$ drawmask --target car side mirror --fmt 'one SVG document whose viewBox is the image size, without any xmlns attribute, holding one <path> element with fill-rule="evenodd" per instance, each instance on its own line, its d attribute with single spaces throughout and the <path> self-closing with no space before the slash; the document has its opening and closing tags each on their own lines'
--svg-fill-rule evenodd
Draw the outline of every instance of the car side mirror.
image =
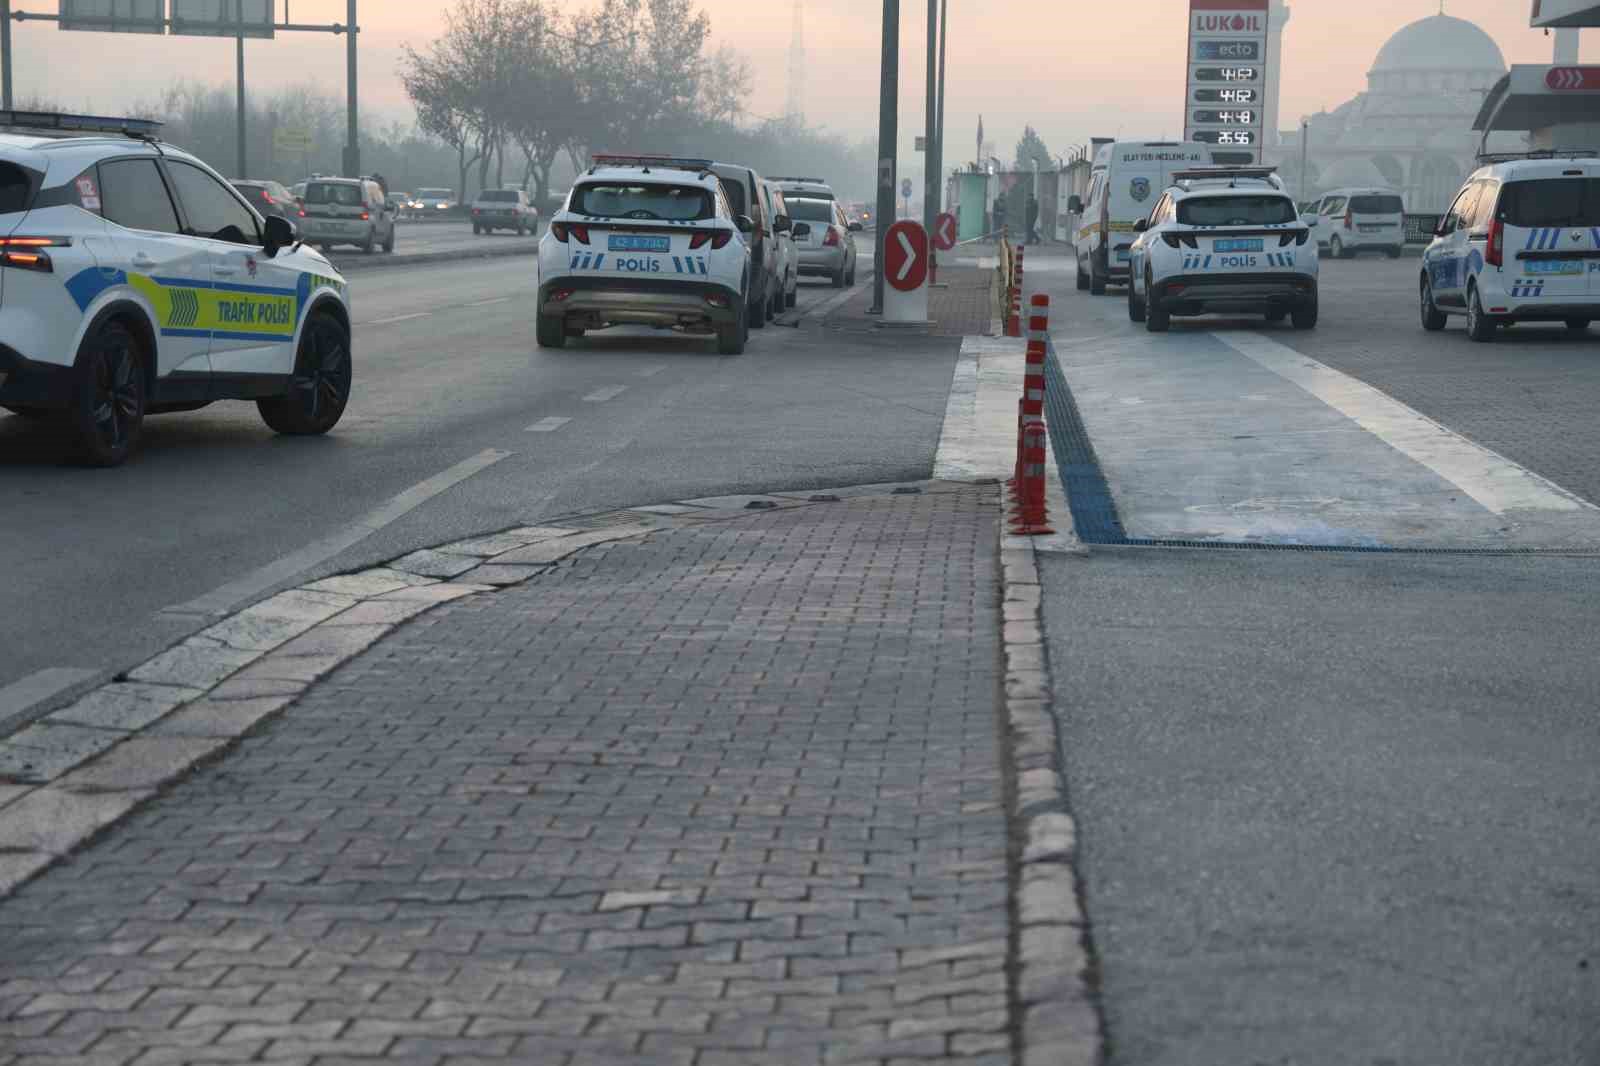
<svg viewBox="0 0 1600 1066">
<path fill-rule="evenodd" d="M 847 228 L 849 232 L 860 232 L 864 230 L 864 226 L 862 222 L 858 221 L 852 221 L 848 223 Z"/>
<path fill-rule="evenodd" d="M 1149 228 L 1149 219 L 1139 219 L 1134 226 L 1134 231 L 1141 233 L 1146 232 Z"/>
<path fill-rule="evenodd" d="M 264 235 L 263 252 L 269 258 L 274 258 L 280 250 L 296 243 L 297 231 L 293 222 L 280 216 L 274 215 L 264 219 Z"/>
<path fill-rule="evenodd" d="M 1076 195 L 1071 195 L 1068 201 L 1068 210 L 1072 213 L 1081 213 L 1083 210 L 1083 203 L 1080 197 Z"/>
<path fill-rule="evenodd" d="M 735 225 L 740 232 L 746 234 L 752 233 L 755 228 L 755 222 L 750 216 L 743 214 L 735 215 L 734 221 Z"/>
<path fill-rule="evenodd" d="M 780 214 L 775 217 L 773 225 L 774 232 L 782 233 L 792 231 L 792 226 L 791 219 L 785 215 Z"/>
</svg>

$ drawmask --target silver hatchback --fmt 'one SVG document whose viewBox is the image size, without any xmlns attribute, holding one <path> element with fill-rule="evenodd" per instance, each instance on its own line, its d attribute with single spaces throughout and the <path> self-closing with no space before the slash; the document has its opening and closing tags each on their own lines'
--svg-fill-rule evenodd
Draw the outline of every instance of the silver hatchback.
<svg viewBox="0 0 1600 1066">
<path fill-rule="evenodd" d="M 308 181 L 299 212 L 299 234 L 302 239 L 326 249 L 341 244 L 355 245 L 368 255 L 381 246 L 385 252 L 393 252 L 395 242 L 395 223 L 398 213 L 398 202 L 390 203 L 376 181 L 365 179 L 328 178 Z"/>
</svg>

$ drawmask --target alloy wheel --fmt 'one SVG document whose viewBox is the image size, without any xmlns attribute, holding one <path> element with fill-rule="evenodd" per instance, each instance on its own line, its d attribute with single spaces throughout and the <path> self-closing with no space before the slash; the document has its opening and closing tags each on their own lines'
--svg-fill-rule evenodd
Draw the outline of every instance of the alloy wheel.
<svg viewBox="0 0 1600 1066">
<path fill-rule="evenodd" d="M 324 326 L 316 329 L 303 366 L 297 368 L 291 387 L 306 415 L 315 421 L 327 408 L 341 409 L 348 395 L 351 381 L 349 357 L 341 338 L 332 330 Z"/>
<path fill-rule="evenodd" d="M 139 418 L 142 408 L 142 392 L 136 359 L 127 339 L 119 337 L 100 353 L 95 365 L 95 372 L 92 415 L 96 431 L 103 445 L 109 450 L 119 449 L 127 443 L 132 425 Z"/>
</svg>

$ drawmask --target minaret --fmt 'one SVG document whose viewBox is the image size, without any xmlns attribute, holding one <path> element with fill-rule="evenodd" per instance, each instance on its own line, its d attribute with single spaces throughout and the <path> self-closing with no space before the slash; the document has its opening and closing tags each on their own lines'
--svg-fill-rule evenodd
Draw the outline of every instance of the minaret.
<svg viewBox="0 0 1600 1066">
<path fill-rule="evenodd" d="M 1285 0 L 1272 0 L 1269 18 L 1268 59 L 1264 92 L 1265 121 L 1264 126 L 1264 148 L 1269 149 L 1276 147 L 1279 141 L 1279 121 L 1284 29 L 1292 13 Z"/>
</svg>

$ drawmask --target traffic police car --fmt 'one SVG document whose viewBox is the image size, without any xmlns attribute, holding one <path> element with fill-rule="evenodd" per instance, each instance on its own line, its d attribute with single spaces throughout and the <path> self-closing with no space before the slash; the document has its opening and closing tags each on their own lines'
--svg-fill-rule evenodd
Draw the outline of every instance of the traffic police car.
<svg viewBox="0 0 1600 1066">
<path fill-rule="evenodd" d="M 745 215 L 734 216 L 710 161 L 652 156 L 595 155 L 591 169 L 580 176 L 540 242 L 537 339 L 541 347 L 561 348 L 568 338 L 613 325 L 634 324 L 716 336 L 721 354 L 742 354 L 749 330 L 747 298 L 750 269 L 749 235 L 754 223 Z"/>
<path fill-rule="evenodd" d="M 1422 327 L 1427 331 L 1443 330 L 1449 314 L 1465 315 L 1469 337 L 1480 342 L 1493 340 L 1497 327 L 1520 321 L 1559 321 L 1575 332 L 1585 330 L 1600 314 L 1600 162 L 1593 153 L 1541 152 L 1492 162 L 1473 173 L 1459 192 L 1425 252 L 1419 282 Z"/>
<path fill-rule="evenodd" d="M 333 428 L 345 409 L 351 386 L 350 321 L 345 282 L 320 254 L 298 244 L 286 218 L 261 218 L 232 187 L 197 158 L 156 140 L 160 124 L 141 120 L 0 111 L 0 406 L 20 415 L 64 418 L 85 462 L 116 466 L 135 448 L 146 414 L 195 409 L 220 399 L 254 399 L 266 424 L 282 434 L 322 434 Z"/>
<path fill-rule="evenodd" d="M 1195 315 L 1220 312 L 1264 314 L 1269 323 L 1291 318 L 1296 329 L 1314 329 L 1318 318 L 1319 255 L 1308 224 L 1300 220 L 1295 202 L 1286 194 L 1272 167 L 1205 167 L 1175 172 L 1172 186 L 1159 198 L 1149 217 L 1135 224 L 1138 235 L 1130 251 L 1129 317 L 1153 332 L 1166 332 L 1172 315 Z"/>
</svg>

